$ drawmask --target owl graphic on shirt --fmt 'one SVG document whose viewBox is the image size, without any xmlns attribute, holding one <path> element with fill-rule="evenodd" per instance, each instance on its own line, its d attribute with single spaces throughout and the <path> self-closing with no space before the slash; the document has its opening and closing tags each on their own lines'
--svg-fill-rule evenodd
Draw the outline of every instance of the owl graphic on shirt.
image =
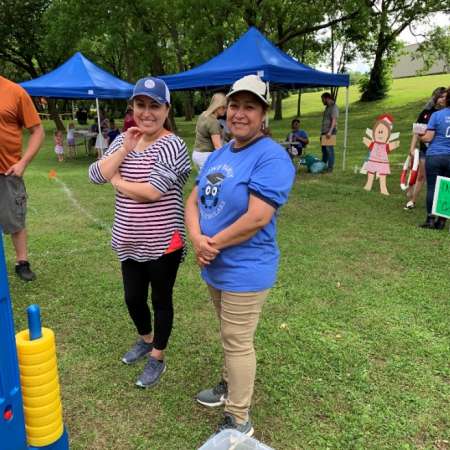
<svg viewBox="0 0 450 450">
<path fill-rule="evenodd" d="M 218 204 L 221 185 L 226 176 L 218 172 L 207 175 L 207 181 L 206 185 L 202 189 L 202 194 L 200 198 L 201 203 L 205 208 L 210 209 L 215 208 Z"/>
</svg>

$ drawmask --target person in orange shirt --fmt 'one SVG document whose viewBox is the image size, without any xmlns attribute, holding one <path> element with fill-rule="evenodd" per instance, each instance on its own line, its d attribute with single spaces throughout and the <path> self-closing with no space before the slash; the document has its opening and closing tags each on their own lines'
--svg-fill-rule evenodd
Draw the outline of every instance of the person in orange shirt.
<svg viewBox="0 0 450 450">
<path fill-rule="evenodd" d="M 31 270 L 28 260 L 27 247 L 27 234 L 25 225 L 27 196 L 23 176 L 28 165 L 39 150 L 44 138 L 44 131 L 39 116 L 31 99 L 24 89 L 12 81 L 0 76 L 0 227 L 4 233 L 11 235 L 16 254 L 16 263 L 15 270 L 17 275 L 24 281 L 32 281 L 37 277 Z M 22 155 L 22 142 L 23 128 L 28 128 L 30 135 L 26 149 Z"/>
</svg>

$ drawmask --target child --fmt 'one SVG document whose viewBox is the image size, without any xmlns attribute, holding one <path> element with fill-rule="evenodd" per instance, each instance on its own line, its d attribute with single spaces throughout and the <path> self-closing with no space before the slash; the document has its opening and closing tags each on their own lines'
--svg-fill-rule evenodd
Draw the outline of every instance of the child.
<svg viewBox="0 0 450 450">
<path fill-rule="evenodd" d="M 288 134 L 286 140 L 291 143 L 292 143 L 288 149 L 289 154 L 292 156 L 298 156 L 302 155 L 303 149 L 309 144 L 309 139 L 307 133 L 302 129 L 300 129 L 300 119 L 293 119 L 291 123 L 291 127 L 292 131 Z"/>
<path fill-rule="evenodd" d="M 110 122 L 110 127 L 108 133 L 108 147 L 120 133 L 119 129 L 116 127 L 114 119 L 111 119 Z"/>
<path fill-rule="evenodd" d="M 75 133 L 75 127 L 73 122 L 70 122 L 68 126 L 67 137 L 68 151 L 69 157 L 76 157 L 76 145 L 74 131 Z"/>
<path fill-rule="evenodd" d="M 64 158 L 64 150 L 63 135 L 62 131 L 58 130 L 57 129 L 54 133 L 54 140 L 55 146 L 54 150 L 57 156 L 58 162 L 63 162 Z"/>
</svg>

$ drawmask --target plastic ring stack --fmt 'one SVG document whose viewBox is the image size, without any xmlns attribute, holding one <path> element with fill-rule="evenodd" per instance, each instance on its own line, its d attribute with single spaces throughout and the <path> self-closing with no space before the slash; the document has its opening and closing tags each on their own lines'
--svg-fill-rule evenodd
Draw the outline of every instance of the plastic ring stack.
<svg viewBox="0 0 450 450">
<path fill-rule="evenodd" d="M 29 330 L 25 330 L 16 334 L 16 342 L 19 364 L 26 430 L 29 446 L 42 447 L 52 444 L 60 438 L 64 431 L 61 400 L 56 358 L 55 337 L 53 331 L 47 328 L 42 328 L 42 335 L 39 339 L 30 340 Z"/>
</svg>

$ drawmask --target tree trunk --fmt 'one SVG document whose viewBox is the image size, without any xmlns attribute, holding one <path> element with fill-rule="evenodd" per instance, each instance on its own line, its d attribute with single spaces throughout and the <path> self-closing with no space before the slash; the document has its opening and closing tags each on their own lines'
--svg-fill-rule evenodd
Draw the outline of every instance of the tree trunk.
<svg viewBox="0 0 450 450">
<path fill-rule="evenodd" d="M 297 112 L 296 116 L 300 118 L 301 114 L 301 105 L 302 91 L 300 88 L 298 92 L 297 108 Z"/>
<path fill-rule="evenodd" d="M 184 95 L 184 106 L 185 120 L 188 121 L 192 121 L 194 115 L 194 111 L 193 98 L 192 91 L 187 91 Z"/>
<path fill-rule="evenodd" d="M 282 92 L 280 91 L 276 91 L 275 94 L 274 99 L 275 111 L 274 116 L 274 120 L 282 120 Z"/>
<path fill-rule="evenodd" d="M 366 88 L 361 97 L 361 101 L 366 101 L 368 102 L 381 99 L 385 97 L 387 89 L 384 71 L 385 70 L 383 58 L 384 48 L 380 46 L 377 50 L 374 63 L 370 73 L 370 77 Z"/>
<path fill-rule="evenodd" d="M 50 115 L 50 119 L 54 121 L 57 130 L 64 131 L 65 131 L 65 127 L 58 113 L 57 106 L 57 100 L 52 98 L 48 98 L 47 100 L 49 113 Z"/>
<path fill-rule="evenodd" d="M 170 108 L 169 111 L 169 119 L 172 126 L 172 130 L 175 134 L 177 131 L 177 126 L 175 118 L 175 116 L 173 108 Z"/>
</svg>

